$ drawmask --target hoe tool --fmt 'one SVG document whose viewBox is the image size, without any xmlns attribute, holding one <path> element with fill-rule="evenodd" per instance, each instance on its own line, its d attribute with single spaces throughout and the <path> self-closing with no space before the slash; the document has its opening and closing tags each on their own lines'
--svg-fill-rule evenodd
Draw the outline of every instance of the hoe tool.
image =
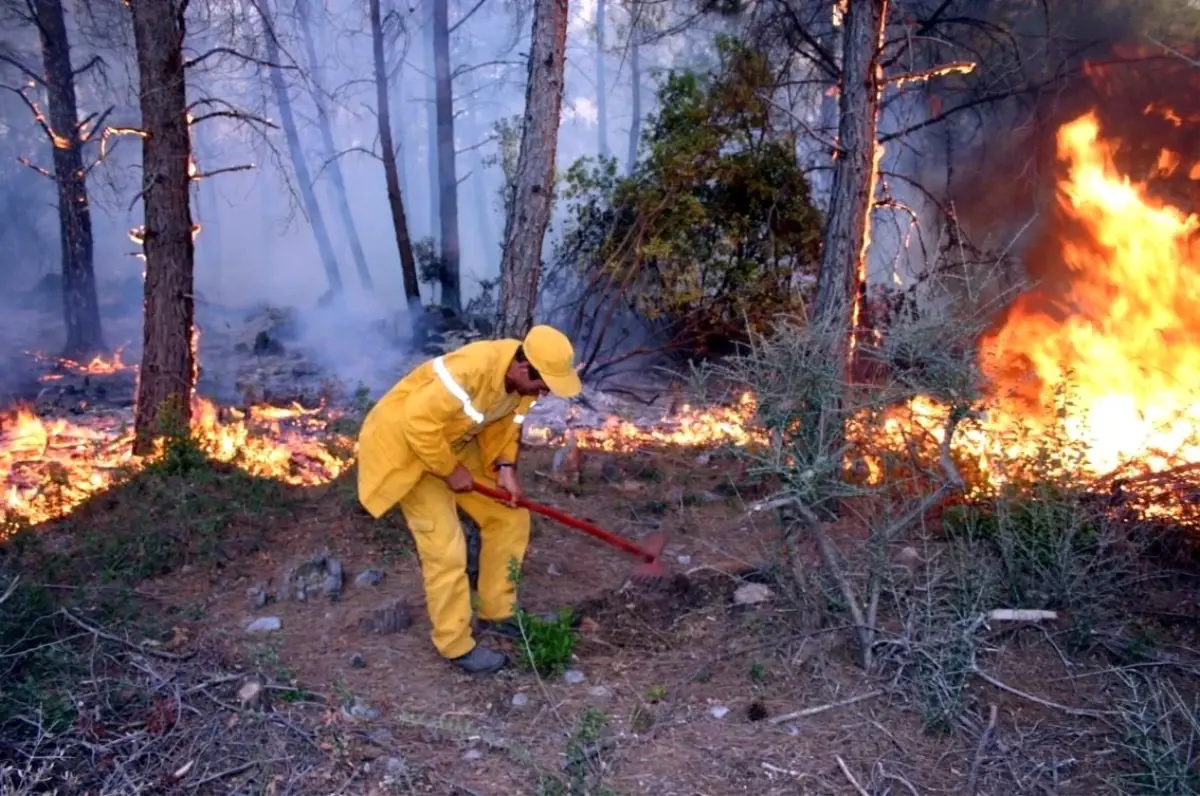
<svg viewBox="0 0 1200 796">
<path fill-rule="evenodd" d="M 636 567 L 631 577 L 636 581 L 658 581 L 668 576 L 660 559 L 666 544 L 666 537 L 661 534 L 653 534 L 636 543 L 553 508 L 524 498 L 518 498 L 516 505 L 593 536 L 611 546 L 642 559 L 643 563 Z M 475 482 L 474 491 L 499 501 L 507 503 L 512 498 L 508 492 Z"/>
</svg>

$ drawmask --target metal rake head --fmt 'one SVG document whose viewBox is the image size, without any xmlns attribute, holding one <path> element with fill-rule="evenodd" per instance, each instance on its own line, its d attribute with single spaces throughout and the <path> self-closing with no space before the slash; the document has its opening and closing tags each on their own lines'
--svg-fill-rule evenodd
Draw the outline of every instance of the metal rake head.
<svg viewBox="0 0 1200 796">
<path fill-rule="evenodd" d="M 668 574 L 662 562 L 661 557 L 667 543 L 666 535 L 661 534 L 653 534 L 640 540 L 638 545 L 647 556 L 647 560 L 636 567 L 631 575 L 631 579 L 636 582 L 659 581 L 667 578 Z"/>
</svg>

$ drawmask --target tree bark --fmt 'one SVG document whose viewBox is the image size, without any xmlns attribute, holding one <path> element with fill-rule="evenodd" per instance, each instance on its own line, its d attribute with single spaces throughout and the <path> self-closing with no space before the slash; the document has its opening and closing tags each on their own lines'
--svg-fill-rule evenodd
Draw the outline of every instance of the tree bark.
<svg viewBox="0 0 1200 796">
<path fill-rule="evenodd" d="M 379 0 L 369 0 L 369 7 L 377 101 L 377 116 L 387 192 L 395 236 L 400 258 L 407 306 L 411 324 L 415 327 L 420 320 L 421 302 L 415 258 L 407 223 L 390 120 L 387 71 L 384 53 L 384 38 Z"/>
<path fill-rule="evenodd" d="M 70 56 L 70 47 L 62 0 L 33 0 L 30 6 L 40 37 L 53 155 L 54 179 L 57 189 L 61 248 L 63 304 L 67 338 L 62 356 L 83 362 L 105 349 L 99 311 L 94 270 L 93 236 L 82 151 L 83 144 L 78 117 L 75 78 Z"/>
<path fill-rule="evenodd" d="M 442 306 L 461 314 L 460 273 L 460 245 L 458 219 L 458 184 L 456 172 L 456 149 L 454 129 L 453 86 L 450 58 L 448 0 L 435 0 L 433 8 L 433 41 L 435 76 L 439 214 L 440 234 L 440 297 Z"/>
<path fill-rule="evenodd" d="M 642 119 L 641 96 L 642 92 L 640 62 L 640 34 L 636 24 L 636 11 L 635 20 L 630 36 L 631 116 L 627 157 L 627 173 L 632 173 L 636 165 L 639 144 Z"/>
<path fill-rule="evenodd" d="M 843 22 L 842 73 L 839 98 L 838 147 L 818 279 L 814 323 L 828 339 L 825 360 L 837 364 L 841 375 L 839 391 L 849 390 L 855 346 L 853 336 L 858 323 L 866 274 L 866 255 L 870 240 L 869 225 L 878 166 L 876 135 L 880 99 L 884 83 L 880 58 L 889 0 L 850 0 Z M 840 452 L 845 435 L 843 412 L 844 394 L 812 396 L 804 423 L 804 439 L 811 455 L 818 458 Z"/>
<path fill-rule="evenodd" d="M 143 347 L 136 401 L 134 454 L 143 455 L 152 451 L 154 439 L 171 430 L 168 424 L 177 424 L 177 431 L 190 426 L 192 394 L 197 376 L 194 342 L 194 232 L 189 200 L 190 143 L 183 52 L 185 29 L 184 4 L 166 0 L 130 0 L 139 77 L 141 117 L 144 225 L 143 242 L 145 269 Z"/>
<path fill-rule="evenodd" d="M 434 30 L 431 13 L 429 33 L 424 46 L 427 76 L 427 95 L 425 103 L 426 117 L 426 166 L 428 177 L 429 194 L 427 198 L 428 218 L 428 237 L 434 242 L 434 251 L 440 251 L 440 193 L 438 185 L 439 179 L 437 111 L 436 97 L 437 91 L 433 38 Z"/>
<path fill-rule="evenodd" d="M 556 155 L 564 82 L 568 11 L 567 0 L 536 0 L 534 7 L 524 120 L 515 178 L 515 197 L 506 221 L 505 240 L 500 269 L 501 285 L 496 333 L 500 337 L 522 337 L 532 324 L 537 301 L 543 243 L 550 215 L 554 189 Z"/>
<path fill-rule="evenodd" d="M 606 159 L 609 155 L 607 137 L 607 98 L 605 42 L 606 28 L 606 0 L 597 0 L 595 15 L 595 30 L 597 51 L 596 62 L 596 87 L 597 109 L 598 143 L 599 156 Z"/>
<path fill-rule="evenodd" d="M 851 328 L 857 314 L 859 289 L 865 281 L 866 250 L 869 244 L 869 219 L 877 173 L 876 132 L 883 77 L 879 60 L 886 17 L 888 0 L 850 0 L 844 20 L 843 69 L 839 100 L 838 151 L 834 171 L 818 281 L 816 317 L 820 323 L 845 332 L 841 352 L 848 353 Z"/>
<path fill-rule="evenodd" d="M 317 114 L 317 120 L 322 142 L 322 153 L 328 165 L 331 192 L 343 225 L 359 277 L 364 290 L 369 292 L 373 286 L 372 279 L 358 232 L 348 200 L 348 196 L 333 135 L 320 64 L 310 25 L 308 0 L 296 0 L 297 21 L 304 44 L 310 77 L 314 84 L 313 99 Z"/>
<path fill-rule="evenodd" d="M 320 300 L 325 303 L 343 292 L 343 282 L 321 209 L 314 191 L 283 75 L 280 67 L 280 49 L 275 35 L 274 24 L 263 7 L 258 6 L 263 25 L 267 59 L 271 65 L 267 67 L 272 88 L 280 114 L 280 123 L 284 133 L 297 182 L 297 186 L 314 235 L 329 285 L 329 290 Z"/>
</svg>

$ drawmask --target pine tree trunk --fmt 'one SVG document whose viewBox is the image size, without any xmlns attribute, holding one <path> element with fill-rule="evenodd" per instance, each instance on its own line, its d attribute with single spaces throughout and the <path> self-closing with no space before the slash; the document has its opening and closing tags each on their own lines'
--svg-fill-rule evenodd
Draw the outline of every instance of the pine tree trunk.
<svg viewBox="0 0 1200 796">
<path fill-rule="evenodd" d="M 642 92 L 640 62 L 640 53 L 639 32 L 636 27 L 631 31 L 630 52 L 631 111 L 627 157 L 627 173 L 632 173 L 636 165 L 639 145 L 642 119 L 641 96 Z"/>
<path fill-rule="evenodd" d="M 416 325 L 421 317 L 421 303 L 415 259 L 407 223 L 390 120 L 387 71 L 384 53 L 384 38 L 379 0 L 369 0 L 369 4 L 377 101 L 377 116 L 387 192 L 401 264 L 406 300 L 411 324 Z"/>
<path fill-rule="evenodd" d="M 338 264 L 321 209 L 315 194 L 282 72 L 276 65 L 280 64 L 280 49 L 276 39 L 273 23 L 260 5 L 267 60 L 273 65 L 267 67 L 272 88 L 280 114 L 280 124 L 283 130 L 301 198 L 313 232 L 329 285 L 329 291 L 320 299 L 324 303 L 342 294 L 343 284 Z"/>
<path fill-rule="evenodd" d="M 501 286 L 498 311 L 497 337 L 522 337 L 532 324 L 537 301 L 543 243 L 550 216 L 554 189 L 555 165 L 564 83 L 568 11 L 567 0 L 535 0 L 524 120 L 515 178 L 515 196 L 506 223 L 505 240 L 500 269 Z"/>
<path fill-rule="evenodd" d="M 453 84 L 450 57 L 448 10 L 448 0 L 435 0 L 433 10 L 433 39 L 436 97 L 436 115 L 440 241 L 440 296 L 442 306 L 461 314 L 460 273 L 460 246 L 458 216 L 458 184 L 456 172 L 456 152 L 453 104 Z"/>
<path fill-rule="evenodd" d="M 314 86 L 312 94 L 317 114 L 317 120 L 322 142 L 322 155 L 328 165 L 331 192 L 345 232 L 360 281 L 365 291 L 370 292 L 373 286 L 372 279 L 360 238 L 348 200 L 348 195 L 333 135 L 327 100 L 323 92 L 324 86 L 320 63 L 310 25 L 308 0 L 297 0 L 295 8 L 299 28 L 304 45 L 309 74 Z"/>
<path fill-rule="evenodd" d="M 606 32 L 606 0 L 597 0 L 595 15 L 595 30 L 597 51 L 596 64 L 596 85 L 598 140 L 599 155 L 605 158 L 609 156 L 607 137 L 607 94 L 605 40 Z"/>
<path fill-rule="evenodd" d="M 145 273 L 143 347 L 137 393 L 134 452 L 140 455 L 151 452 L 153 440 L 167 430 L 168 422 L 184 429 L 190 424 L 190 404 L 197 374 L 193 344 L 194 324 L 193 278 L 194 266 L 193 224 L 189 204 L 189 173 L 190 149 L 185 78 L 182 51 L 185 31 L 182 5 L 168 0 L 130 0 L 139 76 L 142 138 Z"/>
<path fill-rule="evenodd" d="M 854 347 L 851 339 L 856 327 L 866 275 L 866 254 L 869 243 L 869 223 L 877 174 L 876 134 L 883 79 L 880 57 L 888 0 L 850 0 L 843 22 L 842 73 L 839 100 L 838 147 L 818 279 L 814 323 L 828 339 L 827 362 L 836 363 L 842 377 L 839 390 L 849 389 Z M 844 395 L 814 396 L 804 422 L 804 436 L 811 455 L 820 457 L 842 450 L 845 431 L 843 413 Z"/>
<path fill-rule="evenodd" d="M 67 337 L 63 357 L 84 362 L 104 349 L 93 262 L 93 236 L 79 128 L 75 82 L 64 10 L 61 0 L 33 0 L 31 7 L 39 33 L 46 85 L 49 125 L 52 132 L 54 179 L 57 187 L 62 269 L 63 305 Z"/>
</svg>

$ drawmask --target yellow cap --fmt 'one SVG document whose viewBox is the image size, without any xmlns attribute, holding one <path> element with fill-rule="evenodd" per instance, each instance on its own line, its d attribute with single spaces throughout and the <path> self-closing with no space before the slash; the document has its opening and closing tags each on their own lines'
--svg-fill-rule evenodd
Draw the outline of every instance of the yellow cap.
<svg viewBox="0 0 1200 796">
<path fill-rule="evenodd" d="M 582 390 L 581 382 L 574 366 L 574 353 L 572 344 L 563 333 L 547 325 L 538 325 L 531 328 L 525 337 L 522 344 L 525 355 L 531 365 L 537 370 L 552 393 L 558 397 L 568 399 L 577 396 Z"/>
</svg>

